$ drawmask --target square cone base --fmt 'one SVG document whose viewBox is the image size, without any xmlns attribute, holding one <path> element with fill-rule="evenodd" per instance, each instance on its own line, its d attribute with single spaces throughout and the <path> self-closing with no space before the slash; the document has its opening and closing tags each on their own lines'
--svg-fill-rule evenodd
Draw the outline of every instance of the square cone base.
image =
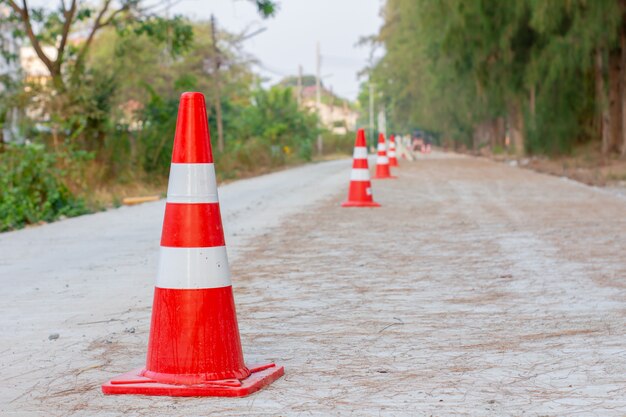
<svg viewBox="0 0 626 417">
<path fill-rule="evenodd" d="M 350 201 L 346 201 L 341 204 L 342 207 L 380 207 L 382 206 L 378 203 L 371 201 L 373 202 L 364 202 Z"/>
<path fill-rule="evenodd" d="M 249 395 L 267 386 L 284 375 L 284 367 L 273 364 L 267 364 L 250 369 L 251 375 L 243 380 L 233 379 L 213 381 L 204 384 L 188 385 L 180 385 L 160 383 L 149 378 L 142 376 L 143 369 L 138 369 L 118 376 L 102 386 L 102 393 L 109 395 L 118 395 L 122 394 L 156 396 L 174 396 L 179 397 L 204 396 L 227 397 L 240 397 Z"/>
</svg>

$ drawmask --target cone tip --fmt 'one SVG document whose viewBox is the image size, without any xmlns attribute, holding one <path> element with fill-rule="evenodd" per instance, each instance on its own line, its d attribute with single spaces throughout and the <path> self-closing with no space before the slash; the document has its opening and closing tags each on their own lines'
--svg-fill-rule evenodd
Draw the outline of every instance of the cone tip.
<svg viewBox="0 0 626 417">
<path fill-rule="evenodd" d="M 204 96 L 202 93 L 198 92 L 185 92 L 181 94 L 180 100 L 181 104 L 188 105 L 200 105 L 204 106 L 205 105 L 205 101 Z"/>
<path fill-rule="evenodd" d="M 355 146 L 363 147 L 366 146 L 365 133 L 364 129 L 361 128 L 357 130 L 357 135 L 356 137 Z"/>
<path fill-rule="evenodd" d="M 175 136 L 172 158 L 172 163 L 213 163 L 213 158 L 210 143 L 210 137 L 207 119 L 205 100 L 203 94 L 199 92 L 185 92 L 181 94 Z"/>
</svg>

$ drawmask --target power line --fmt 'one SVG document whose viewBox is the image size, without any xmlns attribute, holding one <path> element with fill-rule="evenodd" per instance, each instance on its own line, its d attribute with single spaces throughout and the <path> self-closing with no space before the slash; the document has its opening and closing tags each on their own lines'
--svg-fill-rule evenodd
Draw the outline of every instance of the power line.
<svg viewBox="0 0 626 417">
<path fill-rule="evenodd" d="M 260 62 L 256 62 L 252 65 L 255 65 L 261 69 L 266 71 L 275 75 L 286 77 L 286 76 L 293 75 L 291 71 L 287 71 L 270 67 L 267 66 L 267 65 Z"/>
<path fill-rule="evenodd" d="M 331 61 L 340 62 L 344 63 L 345 64 L 357 64 L 361 65 L 365 63 L 366 63 L 366 59 L 347 56 L 329 55 L 325 54 L 321 56 L 326 60 L 327 59 Z"/>
</svg>

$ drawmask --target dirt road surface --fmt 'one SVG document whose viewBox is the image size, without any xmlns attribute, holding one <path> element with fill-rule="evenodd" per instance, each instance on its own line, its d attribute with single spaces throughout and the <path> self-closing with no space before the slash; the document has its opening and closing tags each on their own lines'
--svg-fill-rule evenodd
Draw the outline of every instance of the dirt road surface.
<svg viewBox="0 0 626 417">
<path fill-rule="evenodd" d="M 334 415 L 611 416 L 626 416 L 626 199 L 596 188 L 488 161 L 449 154 L 434 154 L 396 170 L 399 180 L 374 181 L 374 196 L 384 207 L 377 209 L 345 209 L 338 207 L 346 194 L 350 160 L 313 165 L 226 185 L 220 192 L 244 353 L 249 364 L 274 361 L 285 366 L 286 376 L 256 395 L 238 399 L 102 396 L 99 386 L 109 378 L 144 364 L 163 207 L 162 202 L 108 211 L 0 236 L 0 416 L 307 416 Z"/>
</svg>

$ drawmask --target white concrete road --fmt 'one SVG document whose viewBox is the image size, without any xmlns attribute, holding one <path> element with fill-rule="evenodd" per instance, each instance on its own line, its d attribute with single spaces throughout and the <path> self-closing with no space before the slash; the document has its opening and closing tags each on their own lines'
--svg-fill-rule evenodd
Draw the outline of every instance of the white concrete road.
<svg viewBox="0 0 626 417">
<path fill-rule="evenodd" d="M 384 205 L 379 209 L 340 209 L 337 204 L 346 196 L 350 160 L 310 165 L 226 185 L 219 190 L 245 355 L 249 364 L 272 360 L 286 367 L 286 376 L 264 391 L 243 399 L 159 398 L 101 395 L 99 386 L 110 377 L 142 365 L 144 361 L 164 202 L 122 208 L 0 235 L 0 416 L 390 415 L 575 415 L 626 416 L 626 199 L 578 184 L 486 161 L 438 153 L 398 169 L 399 180 L 374 182 L 375 198 Z"/>
</svg>

